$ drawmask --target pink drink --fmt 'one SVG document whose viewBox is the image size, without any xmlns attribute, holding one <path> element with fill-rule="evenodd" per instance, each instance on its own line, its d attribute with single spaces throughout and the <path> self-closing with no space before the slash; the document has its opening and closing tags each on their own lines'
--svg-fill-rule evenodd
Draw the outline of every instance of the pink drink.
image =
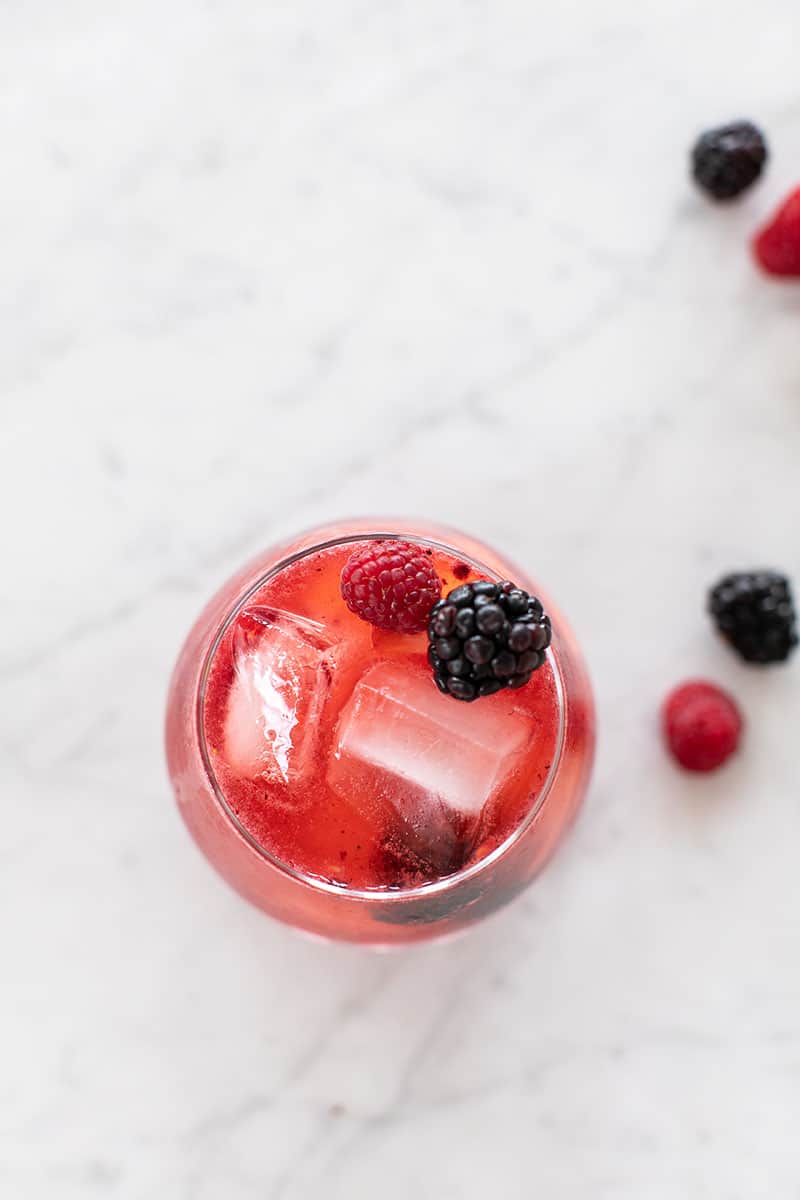
<svg viewBox="0 0 800 1200">
<path fill-rule="evenodd" d="M 351 522 L 317 529 L 266 553 L 230 581 L 212 600 L 187 638 L 172 679 L 167 718 L 167 752 L 170 772 L 182 815 L 202 850 L 234 887 L 265 912 L 302 929 L 332 938 L 383 944 L 411 941 L 459 929 L 512 900 L 543 865 L 577 812 L 588 779 L 593 751 L 594 719 L 589 682 L 571 633 L 533 582 L 488 548 L 465 536 L 428 525 Z M 470 580 L 509 578 L 542 600 L 553 622 L 553 641 L 544 664 L 526 685 L 465 704 L 437 691 L 426 659 L 427 635 L 382 632 L 349 611 L 339 593 L 340 570 L 356 546 L 383 536 L 418 541 L 442 580 L 443 594 Z"/>
</svg>

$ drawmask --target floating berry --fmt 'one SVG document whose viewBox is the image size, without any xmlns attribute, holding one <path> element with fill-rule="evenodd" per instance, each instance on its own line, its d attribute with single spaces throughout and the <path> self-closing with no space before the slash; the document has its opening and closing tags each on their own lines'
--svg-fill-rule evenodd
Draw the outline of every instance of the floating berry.
<svg viewBox="0 0 800 1200">
<path fill-rule="evenodd" d="M 428 624 L 429 658 L 439 690 L 466 702 L 506 689 L 523 687 L 545 660 L 545 652 L 551 641 L 551 624 L 539 601 L 509 582 L 494 583 L 482 580 L 458 586 L 434 606 Z"/>
<path fill-rule="evenodd" d="M 420 632 L 425 629 L 432 607 L 441 596 L 441 582 L 435 570 L 430 556 L 419 546 L 406 541 L 388 539 L 372 541 L 360 546 L 350 555 L 341 572 L 340 589 L 348 608 L 358 616 L 379 628 L 406 633 Z"/>
</svg>

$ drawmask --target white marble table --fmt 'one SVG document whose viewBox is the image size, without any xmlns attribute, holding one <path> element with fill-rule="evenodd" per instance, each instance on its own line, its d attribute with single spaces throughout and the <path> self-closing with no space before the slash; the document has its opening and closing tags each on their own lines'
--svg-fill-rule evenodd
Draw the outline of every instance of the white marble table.
<svg viewBox="0 0 800 1200">
<path fill-rule="evenodd" d="M 0 3 L 2 550 L 2 721 L 0 1193 L 9 1200 L 307 1200 L 424 1200 L 492 1196 L 507 1200 L 795 1200 L 800 1194 L 800 812 L 796 758 L 800 669 L 748 672 L 710 636 L 702 608 L 705 586 L 729 566 L 776 564 L 800 577 L 797 527 L 800 448 L 800 287 L 763 280 L 748 261 L 745 236 L 800 176 L 796 4 L 767 0 L 746 13 L 726 3 L 365 0 L 60 2 Z M 527 898 L 465 939 L 390 956 L 308 943 L 250 910 L 208 868 L 186 836 L 170 799 L 161 754 L 162 704 L 174 651 L 205 596 L 243 558 L 282 533 L 330 516 L 378 510 L 426 514 L 473 530 L 531 566 L 558 596 L 583 637 L 597 685 L 602 737 L 592 797 L 572 841 Z M 699 672 L 732 687 L 750 719 L 747 751 L 716 779 L 688 780 L 667 763 L 655 733 L 655 707 L 669 684 Z M 764 122 L 775 152 L 767 179 L 741 205 L 714 211 L 685 182 L 684 153 L 699 126 L 742 114 Z"/>
</svg>

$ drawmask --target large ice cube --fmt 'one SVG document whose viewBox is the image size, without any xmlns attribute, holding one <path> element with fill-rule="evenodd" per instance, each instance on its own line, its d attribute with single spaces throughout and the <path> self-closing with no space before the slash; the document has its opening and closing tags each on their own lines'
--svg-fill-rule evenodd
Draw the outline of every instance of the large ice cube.
<svg viewBox="0 0 800 1200">
<path fill-rule="evenodd" d="M 228 765 L 245 778 L 268 778 L 289 783 L 301 776 L 311 766 L 320 720 L 331 690 L 333 642 L 318 623 L 277 609 L 253 606 L 240 613 L 233 635 L 234 680 L 229 694 L 225 725 L 225 754 Z"/>
<path fill-rule="evenodd" d="M 532 734 L 530 720 L 509 702 L 466 705 L 438 693 L 428 670 L 406 663 L 380 663 L 362 676 L 340 718 L 335 751 L 329 764 L 328 779 L 333 790 L 360 807 L 378 805 L 389 836 L 399 836 L 412 850 L 441 870 L 453 869 L 461 846 L 462 856 L 470 850 L 483 810 L 513 771 Z"/>
</svg>

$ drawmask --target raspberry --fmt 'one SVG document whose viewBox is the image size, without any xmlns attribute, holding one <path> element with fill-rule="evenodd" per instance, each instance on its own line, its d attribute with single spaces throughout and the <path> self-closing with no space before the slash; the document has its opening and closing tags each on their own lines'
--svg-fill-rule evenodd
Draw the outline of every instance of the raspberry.
<svg viewBox="0 0 800 1200">
<path fill-rule="evenodd" d="M 798 643 L 795 614 L 789 581 L 784 575 L 771 570 L 730 573 L 722 578 L 709 593 L 708 607 L 720 633 L 745 661 L 762 664 L 782 662 L 788 659 Z"/>
<path fill-rule="evenodd" d="M 752 185 L 762 172 L 767 156 L 767 147 L 763 135 L 755 125 L 748 121 L 735 121 L 720 127 L 709 130 L 702 134 L 692 149 L 692 174 L 698 185 L 715 199 L 720 200 L 732 199 Z"/>
<path fill-rule="evenodd" d="M 379 628 L 407 633 L 420 632 L 426 628 L 431 608 L 441 596 L 441 582 L 433 566 L 430 554 L 410 542 L 386 539 L 367 543 L 357 548 L 350 556 L 342 569 L 340 587 L 342 596 L 351 612 Z"/>
<path fill-rule="evenodd" d="M 495 693 L 506 687 L 519 688 L 528 683 L 533 672 L 543 664 L 552 634 L 550 621 L 538 600 L 509 582 L 494 583 L 482 580 L 458 586 L 433 608 L 428 626 L 429 647 L 428 658 L 440 691 L 466 702 Z"/>
<path fill-rule="evenodd" d="M 721 766 L 737 749 L 743 726 L 742 716 L 733 698 L 710 682 L 694 680 L 683 684 L 671 692 L 664 703 L 662 711 L 662 722 L 665 739 L 673 756 L 685 769 L 695 772 L 709 772 Z"/>
<path fill-rule="evenodd" d="M 769 222 L 755 236 L 752 243 L 753 252 L 757 262 L 766 273 L 783 277 L 793 277 L 800 276 L 800 188 L 796 188 L 788 197 Z"/>
</svg>

